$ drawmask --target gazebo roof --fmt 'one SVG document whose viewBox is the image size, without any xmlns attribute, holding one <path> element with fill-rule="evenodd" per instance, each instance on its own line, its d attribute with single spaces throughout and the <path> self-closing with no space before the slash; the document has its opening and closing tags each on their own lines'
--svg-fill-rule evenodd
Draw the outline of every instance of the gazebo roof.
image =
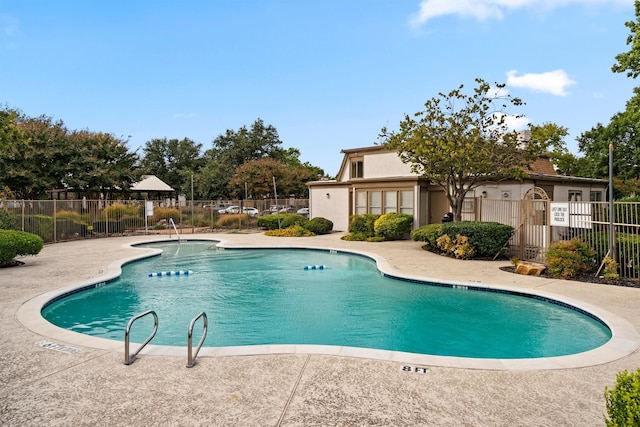
<svg viewBox="0 0 640 427">
<path fill-rule="evenodd" d="M 154 175 L 143 175 L 142 180 L 136 183 L 131 186 L 131 191 L 150 192 L 150 191 L 157 192 L 173 192 L 174 189 Z"/>
</svg>

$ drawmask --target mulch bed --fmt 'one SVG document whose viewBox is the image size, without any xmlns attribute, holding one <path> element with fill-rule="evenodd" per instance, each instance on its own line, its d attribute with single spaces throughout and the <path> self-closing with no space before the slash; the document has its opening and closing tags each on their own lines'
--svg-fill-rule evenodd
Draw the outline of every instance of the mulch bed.
<svg viewBox="0 0 640 427">
<path fill-rule="evenodd" d="M 600 276 L 596 276 L 595 273 L 589 273 L 580 275 L 574 278 L 569 279 L 567 280 L 589 283 L 593 283 L 607 285 L 629 287 L 640 288 L 640 281 L 630 279 L 626 278 L 620 278 L 617 280 L 607 280 Z M 507 266 L 505 267 L 501 267 L 500 270 L 516 274 L 514 266 Z M 546 272 L 546 270 L 538 277 L 551 278 L 555 277 Z"/>
</svg>

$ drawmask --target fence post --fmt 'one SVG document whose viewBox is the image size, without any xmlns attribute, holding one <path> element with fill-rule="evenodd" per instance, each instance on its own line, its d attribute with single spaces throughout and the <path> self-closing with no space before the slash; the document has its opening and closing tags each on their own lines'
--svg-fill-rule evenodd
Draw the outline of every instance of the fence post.
<svg viewBox="0 0 640 427">
<path fill-rule="evenodd" d="M 52 240 L 55 244 L 57 241 L 57 204 L 56 199 L 53 199 L 53 238 Z"/>
</svg>

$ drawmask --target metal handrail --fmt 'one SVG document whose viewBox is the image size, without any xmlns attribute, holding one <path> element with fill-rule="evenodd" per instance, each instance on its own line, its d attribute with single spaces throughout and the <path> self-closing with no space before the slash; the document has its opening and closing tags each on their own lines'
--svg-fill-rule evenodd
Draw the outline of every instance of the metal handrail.
<svg viewBox="0 0 640 427">
<path fill-rule="evenodd" d="M 135 360 L 137 355 L 151 340 L 155 335 L 157 331 L 158 327 L 158 317 L 154 310 L 149 310 L 142 313 L 131 318 L 126 327 L 125 332 L 125 356 L 124 365 L 130 365 Z M 136 320 L 150 314 L 152 314 L 154 318 L 154 327 L 152 332 L 143 344 L 129 357 L 129 334 L 132 325 Z"/>
<path fill-rule="evenodd" d="M 175 223 L 173 219 L 174 218 L 169 218 L 169 222 L 171 226 L 172 226 L 176 233 L 177 239 L 178 237 L 178 242 L 181 243 L 181 239 L 180 234 L 179 234 Z M 170 236 L 171 238 L 171 235 Z"/>
<path fill-rule="evenodd" d="M 191 320 L 189 327 L 188 334 L 188 362 L 186 366 L 188 369 L 194 366 L 196 362 L 196 358 L 201 348 L 206 337 L 208 326 L 208 322 L 206 313 L 204 311 Z M 195 352 L 196 353 L 192 353 L 192 340 L 194 324 L 201 316 L 203 319 L 203 333 Z"/>
</svg>

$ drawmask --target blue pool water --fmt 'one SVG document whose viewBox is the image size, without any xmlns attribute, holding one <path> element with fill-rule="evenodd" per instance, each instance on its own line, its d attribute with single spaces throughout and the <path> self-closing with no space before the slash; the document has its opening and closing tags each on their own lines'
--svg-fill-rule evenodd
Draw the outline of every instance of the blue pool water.
<svg viewBox="0 0 640 427">
<path fill-rule="evenodd" d="M 162 255 L 124 265 L 122 277 L 111 282 L 66 296 L 46 306 L 41 314 L 51 323 L 80 333 L 123 341 L 125 327 L 131 317 L 150 309 L 157 313 L 159 320 L 158 332 L 151 344 L 186 346 L 189 321 L 202 311 L 208 313 L 209 329 L 204 345 L 209 347 L 267 344 L 316 344 L 373 348 L 427 354 L 482 358 L 535 358 L 572 354 L 596 348 L 611 339 L 611 331 L 598 320 L 565 306 L 534 298 L 506 293 L 491 292 L 399 280 L 383 276 L 370 258 L 327 251 L 291 249 L 219 249 L 212 242 L 162 243 L 143 245 L 163 249 Z M 136 321 L 131 332 L 132 342 L 142 342 L 153 328 L 150 316 Z M 192 270 L 190 275 L 149 277 L 150 272 Z M 325 269 L 304 269 L 310 265 L 325 265 Z M 194 343 L 200 338 L 196 323 Z"/>
</svg>

